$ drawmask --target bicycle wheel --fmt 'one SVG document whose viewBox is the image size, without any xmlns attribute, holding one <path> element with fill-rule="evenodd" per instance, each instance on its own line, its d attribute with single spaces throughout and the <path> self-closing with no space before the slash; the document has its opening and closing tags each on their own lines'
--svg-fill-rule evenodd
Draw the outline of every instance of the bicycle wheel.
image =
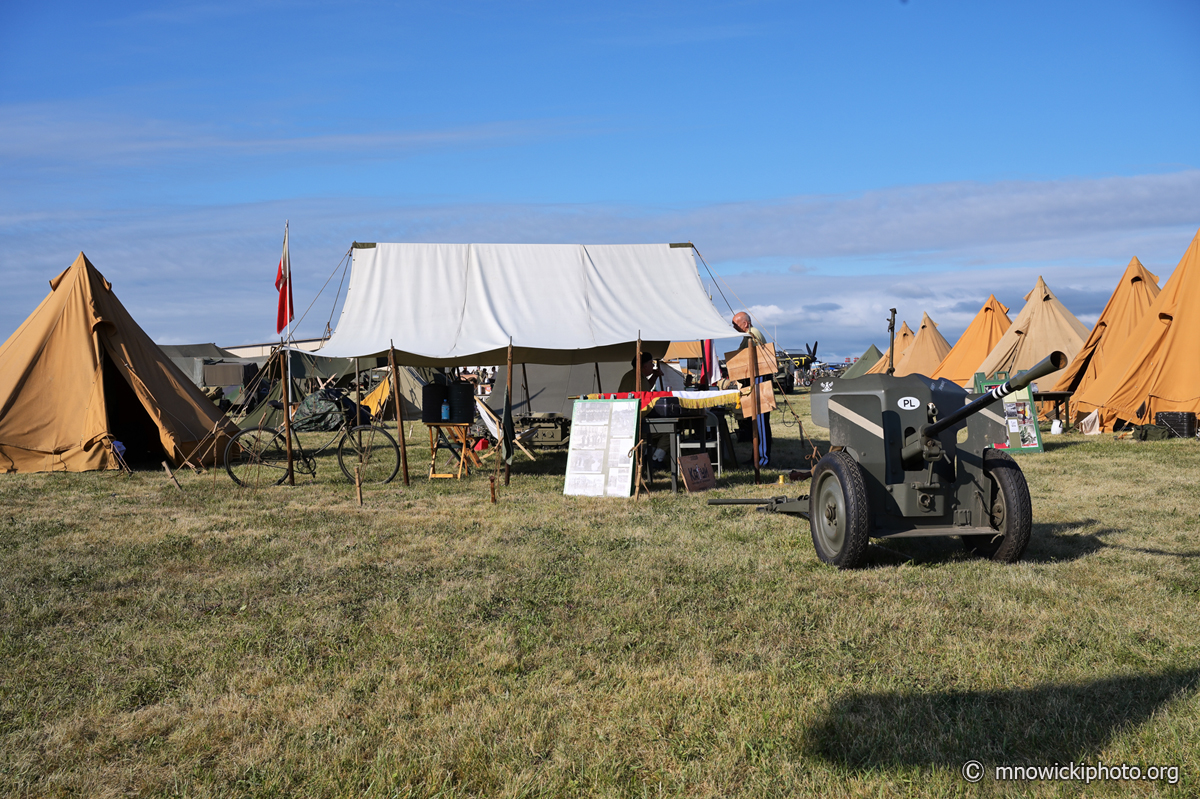
<svg viewBox="0 0 1200 799">
<path fill-rule="evenodd" d="M 358 468 L 362 483 L 373 483 L 382 484 L 390 482 L 398 472 L 400 462 L 399 449 L 394 439 L 385 429 L 371 425 L 361 425 L 349 429 L 339 443 L 337 453 L 339 465 L 349 481 L 353 483 L 355 479 L 355 468 Z"/>
<path fill-rule="evenodd" d="M 281 484 L 287 477 L 287 466 L 286 443 L 283 435 L 271 428 L 251 428 L 240 432 L 231 439 L 225 450 L 225 467 L 230 476 L 238 485 L 254 488 Z"/>
</svg>

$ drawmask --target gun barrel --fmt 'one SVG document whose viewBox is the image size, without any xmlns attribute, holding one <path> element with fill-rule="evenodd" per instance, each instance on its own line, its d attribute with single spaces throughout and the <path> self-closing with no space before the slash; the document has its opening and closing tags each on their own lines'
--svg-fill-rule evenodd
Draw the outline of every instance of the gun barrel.
<svg viewBox="0 0 1200 799">
<path fill-rule="evenodd" d="M 902 459 L 909 460 L 920 456 L 924 446 L 921 439 L 934 437 L 968 417 L 1009 395 L 1027 387 L 1035 380 L 1066 367 L 1068 363 L 1067 357 L 1060 351 L 1055 351 L 1029 370 L 999 386 L 994 387 L 985 394 L 922 429 L 920 438 L 904 447 L 902 451 Z"/>
</svg>

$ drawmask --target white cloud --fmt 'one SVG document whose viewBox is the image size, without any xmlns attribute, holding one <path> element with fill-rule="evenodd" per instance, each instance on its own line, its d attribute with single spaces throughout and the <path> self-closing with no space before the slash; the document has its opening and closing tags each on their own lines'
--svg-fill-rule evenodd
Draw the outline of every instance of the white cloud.
<svg viewBox="0 0 1200 799">
<path fill-rule="evenodd" d="M 480 241 L 608 242 L 695 241 L 713 270 L 699 267 L 721 313 L 748 305 L 785 347 L 820 340 L 822 356 L 857 356 L 870 343 L 885 345 L 887 309 L 894 307 L 914 327 L 926 310 L 953 341 L 991 292 L 1017 313 L 1039 274 L 1084 323 L 1093 321 L 1132 255 L 1166 280 L 1200 224 L 1200 170 L 1172 174 L 1086 180 L 910 187 L 851 197 L 815 197 L 665 211 L 594 205 L 405 205 L 374 199 L 311 199 L 215 207 L 159 207 L 100 211 L 0 208 L 0 263 L 8 289 L 0 304 L 0 330 L 11 332 L 48 291 L 46 282 L 84 249 L 150 334 L 162 340 L 241 343 L 272 338 L 275 301 L 273 282 L 285 217 L 291 220 L 293 262 L 297 273 L 298 311 L 306 307 L 353 241 Z M 336 276 L 301 328 L 301 335 L 319 335 L 330 315 Z"/>
</svg>

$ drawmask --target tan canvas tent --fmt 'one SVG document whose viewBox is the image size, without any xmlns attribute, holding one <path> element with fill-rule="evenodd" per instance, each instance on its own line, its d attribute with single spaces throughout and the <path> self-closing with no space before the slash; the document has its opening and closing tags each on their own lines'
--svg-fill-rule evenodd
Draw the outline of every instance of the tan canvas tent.
<svg viewBox="0 0 1200 799">
<path fill-rule="evenodd" d="M 1155 413 L 1163 411 L 1187 411 L 1200 413 L 1200 233 L 1199 231 L 1165 286 L 1121 345 L 1107 357 L 1103 372 L 1077 396 L 1077 401 L 1099 408 L 1103 429 L 1110 430 L 1115 419 L 1152 424 Z"/>
<path fill-rule="evenodd" d="M 899 376 L 917 374 L 929 376 L 937 367 L 951 350 L 951 346 L 937 329 L 937 324 L 924 312 L 922 322 L 913 341 L 901 358 L 896 362 L 894 375 Z"/>
<path fill-rule="evenodd" d="M 913 342 L 915 335 L 908 326 L 906 322 L 902 322 L 902 327 L 895 333 L 895 355 L 894 362 L 897 366 Z M 883 354 L 875 365 L 866 371 L 865 374 L 886 374 L 889 363 L 889 356 L 893 348 L 889 347 Z"/>
<path fill-rule="evenodd" d="M 1054 390 L 1082 393 L 1102 371 L 1108 357 L 1129 339 L 1135 327 L 1160 292 L 1157 275 L 1150 273 L 1135 256 L 1130 262 L 1098 319 L 1083 347 L 1063 372 Z M 1076 415 L 1086 415 L 1095 410 L 1095 406 L 1077 401 L 1072 405 Z"/>
<path fill-rule="evenodd" d="M 996 345 L 1012 324 L 1007 314 L 1009 309 L 998 301 L 992 294 L 988 299 L 950 351 L 930 376 L 936 379 L 945 378 L 965 387 L 970 387 L 978 366 Z"/>
<path fill-rule="evenodd" d="M 141 329 L 112 292 L 110 285 L 81 252 L 73 265 L 51 281 L 51 292 L 0 349 L 0 472 L 79 471 L 120 468 L 111 443 L 121 441 L 130 460 L 156 463 L 166 458 L 178 464 L 191 455 L 193 463 L 204 453 L 223 452 L 224 441 L 237 430 Z"/>
<path fill-rule="evenodd" d="M 997 372 L 1007 372 L 1010 376 L 1030 368 L 1055 351 L 1061 351 L 1070 359 L 1077 355 L 1088 335 L 1088 329 L 1055 297 L 1040 275 L 1034 289 L 1025 296 L 1026 304 L 1005 333 L 975 371 L 984 373 L 991 379 Z M 1041 383 L 1044 388 L 1053 385 L 1058 379 L 1058 373 L 1053 373 Z"/>
</svg>

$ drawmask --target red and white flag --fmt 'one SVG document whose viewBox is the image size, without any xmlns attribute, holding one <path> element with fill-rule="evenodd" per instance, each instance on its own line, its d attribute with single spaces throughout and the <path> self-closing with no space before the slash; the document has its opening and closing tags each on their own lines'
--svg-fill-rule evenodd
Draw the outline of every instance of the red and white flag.
<svg viewBox="0 0 1200 799">
<path fill-rule="evenodd" d="M 281 333 L 294 317 L 291 286 L 290 281 L 290 262 L 288 240 L 288 228 L 285 223 L 285 234 L 282 253 L 275 282 L 275 286 L 279 292 L 277 316 L 277 333 Z"/>
</svg>

